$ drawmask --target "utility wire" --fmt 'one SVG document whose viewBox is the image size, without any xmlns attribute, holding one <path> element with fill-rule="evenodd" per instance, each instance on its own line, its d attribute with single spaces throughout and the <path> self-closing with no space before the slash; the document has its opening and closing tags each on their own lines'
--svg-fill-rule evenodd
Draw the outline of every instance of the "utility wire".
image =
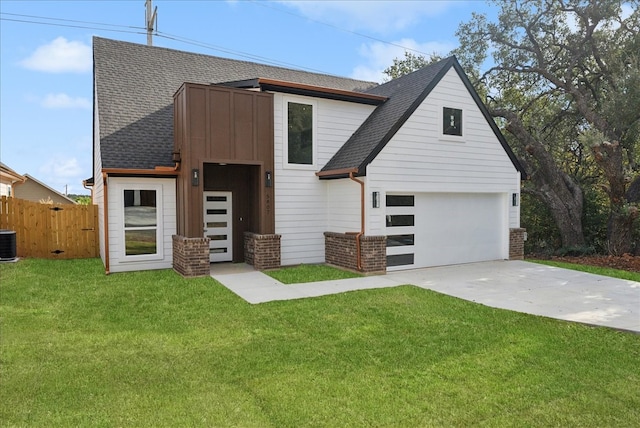
<svg viewBox="0 0 640 428">
<path fill-rule="evenodd" d="M 0 15 L 6 15 L 27 18 L 31 18 L 31 20 L 0 17 L 0 20 L 14 22 L 74 28 L 89 29 L 134 34 L 146 34 L 146 28 L 141 27 L 102 23 L 98 22 L 84 21 L 29 15 L 16 14 L 1 12 Z M 252 54 L 246 52 L 238 51 L 172 34 L 155 31 L 155 36 L 224 53 L 265 63 L 270 65 L 287 67 L 310 71 L 325 74 L 332 74 L 325 71 L 315 69 Z M 77 25 L 48 22 L 35 21 L 32 19 L 88 24 L 86 25 Z M 118 29 L 100 28 L 102 27 L 108 27 L 125 28 L 123 29 Z"/>
<path fill-rule="evenodd" d="M 4 12 L 0 12 L 1 15 L 7 15 L 25 18 L 30 18 L 47 20 L 68 22 L 97 25 L 103 26 L 124 28 L 146 30 L 144 27 L 129 26 L 123 25 L 102 23 L 98 22 L 87 21 L 48 17 L 29 15 L 10 13 Z"/>
<path fill-rule="evenodd" d="M 172 40 L 178 41 L 182 43 L 189 44 L 209 49 L 226 53 L 245 58 L 251 59 L 255 61 L 260 61 L 267 64 L 278 66 L 294 67 L 298 69 L 310 71 L 330 75 L 331 73 L 321 70 L 305 67 L 290 63 L 256 55 L 240 51 L 237 51 L 187 38 L 162 32 L 155 32 L 155 36 Z"/>
<path fill-rule="evenodd" d="M 146 32 L 144 31 L 120 30 L 116 29 L 103 28 L 88 26 L 79 25 L 63 24 L 51 22 L 42 22 L 26 20 L 19 19 L 15 19 L 0 17 L 0 21 L 4 21 L 24 23 L 33 24 L 53 26 L 62 27 L 72 28 L 89 29 L 106 31 L 123 33 L 136 34 L 146 34 Z"/>
<path fill-rule="evenodd" d="M 314 22 L 337 30 L 375 41 L 392 46 L 401 48 L 405 50 L 417 53 L 426 56 L 430 56 L 431 54 L 414 49 L 391 42 L 380 39 L 361 33 L 350 30 L 322 21 L 304 16 L 284 9 L 279 8 L 262 1 L 254 0 L 247 0 L 262 7 L 268 8 L 302 19 Z"/>
</svg>

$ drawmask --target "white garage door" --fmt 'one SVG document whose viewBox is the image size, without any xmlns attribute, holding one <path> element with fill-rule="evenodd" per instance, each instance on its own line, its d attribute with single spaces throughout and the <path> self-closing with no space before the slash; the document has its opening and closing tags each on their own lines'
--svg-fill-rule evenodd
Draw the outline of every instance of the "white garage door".
<svg viewBox="0 0 640 428">
<path fill-rule="evenodd" d="M 429 194 L 401 195 L 387 194 L 386 202 L 387 266 L 391 270 L 456 264 L 508 258 L 508 249 L 506 217 L 506 200 L 502 194 L 430 193 Z"/>
</svg>

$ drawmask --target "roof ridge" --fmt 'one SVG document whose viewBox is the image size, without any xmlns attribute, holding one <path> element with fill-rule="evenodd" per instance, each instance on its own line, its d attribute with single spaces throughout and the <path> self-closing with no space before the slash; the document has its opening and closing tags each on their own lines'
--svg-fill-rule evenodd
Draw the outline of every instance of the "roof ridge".
<svg viewBox="0 0 640 428">
<path fill-rule="evenodd" d="M 172 48 L 160 46 L 149 46 L 144 44 L 96 36 L 93 36 L 94 44 L 96 40 L 105 41 L 109 43 L 120 43 L 144 49 L 152 49 L 163 50 L 171 52 L 216 59 L 233 62 L 233 63 L 251 65 L 257 65 L 285 71 L 294 71 L 317 76 L 324 76 L 349 81 L 357 82 L 376 86 L 381 85 L 377 82 L 357 79 L 334 74 L 319 72 L 308 71 L 303 69 L 275 65 L 254 61 L 236 59 L 220 56 L 188 51 Z"/>
</svg>

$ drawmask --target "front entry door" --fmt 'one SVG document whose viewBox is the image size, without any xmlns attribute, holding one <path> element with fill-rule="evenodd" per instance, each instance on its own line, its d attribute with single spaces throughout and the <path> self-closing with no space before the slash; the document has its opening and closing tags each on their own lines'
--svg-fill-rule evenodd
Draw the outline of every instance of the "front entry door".
<svg viewBox="0 0 640 428">
<path fill-rule="evenodd" d="M 232 211 L 232 192 L 204 191 L 204 236 L 210 238 L 210 262 L 219 262 L 232 261 L 233 256 Z"/>
</svg>

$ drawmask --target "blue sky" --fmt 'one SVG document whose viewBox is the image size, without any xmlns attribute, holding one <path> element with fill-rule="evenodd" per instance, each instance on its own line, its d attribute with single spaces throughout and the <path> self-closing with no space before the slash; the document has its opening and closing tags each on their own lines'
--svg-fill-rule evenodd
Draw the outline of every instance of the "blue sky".
<svg viewBox="0 0 640 428">
<path fill-rule="evenodd" d="M 459 23 L 470 20 L 472 12 L 492 14 L 494 10 L 481 1 L 344 1 L 168 1 L 156 0 L 152 3 L 158 8 L 157 35 L 152 39 L 155 46 L 266 63 L 374 81 L 382 81 L 382 70 L 392 63 L 393 58 L 403 56 L 403 46 L 420 52 L 445 54 L 458 45 L 455 33 Z M 113 1 L 2 1 L 0 6 L 0 160 L 21 174 L 29 174 L 62 192 L 88 194 L 80 182 L 92 176 L 92 72 L 91 39 L 97 36 L 145 44 L 145 0 Z"/>
</svg>

